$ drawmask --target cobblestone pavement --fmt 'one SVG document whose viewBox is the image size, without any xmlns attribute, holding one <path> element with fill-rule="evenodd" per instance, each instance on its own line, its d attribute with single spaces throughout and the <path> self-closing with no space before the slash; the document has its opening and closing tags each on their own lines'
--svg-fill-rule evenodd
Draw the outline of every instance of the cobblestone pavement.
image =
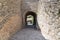
<svg viewBox="0 0 60 40">
<path fill-rule="evenodd" d="M 44 38 L 39 30 L 35 30 L 30 28 L 26 28 L 18 32 L 14 35 L 12 35 L 14 36 L 9 39 L 11 40 L 45 40 L 45 38 Z"/>
</svg>

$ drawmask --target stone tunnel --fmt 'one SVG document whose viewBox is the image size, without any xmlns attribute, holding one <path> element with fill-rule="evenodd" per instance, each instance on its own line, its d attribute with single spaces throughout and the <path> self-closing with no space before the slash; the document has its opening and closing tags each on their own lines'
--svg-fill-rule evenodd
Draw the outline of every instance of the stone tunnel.
<svg viewBox="0 0 60 40">
<path fill-rule="evenodd" d="M 27 13 L 28 12 L 32 12 L 36 14 L 37 15 L 36 20 L 37 20 L 36 24 L 36 28 L 41 30 L 42 35 L 47 39 L 50 40 L 60 40 L 60 0 L 0 0 L 0 40 L 9 40 L 10 37 L 18 31 L 24 28 L 25 28 L 25 16 Z"/>
</svg>

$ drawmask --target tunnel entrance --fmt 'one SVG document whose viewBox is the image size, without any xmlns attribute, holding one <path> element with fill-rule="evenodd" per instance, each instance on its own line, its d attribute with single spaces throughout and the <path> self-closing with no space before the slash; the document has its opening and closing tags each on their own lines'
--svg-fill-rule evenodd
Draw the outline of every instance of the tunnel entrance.
<svg viewBox="0 0 60 40">
<path fill-rule="evenodd" d="M 37 16 L 36 13 L 32 12 L 31 13 L 30 11 L 26 13 L 25 18 L 25 24 L 27 28 L 35 28 L 36 30 L 36 20 L 37 22 L 36 17 Z"/>
</svg>

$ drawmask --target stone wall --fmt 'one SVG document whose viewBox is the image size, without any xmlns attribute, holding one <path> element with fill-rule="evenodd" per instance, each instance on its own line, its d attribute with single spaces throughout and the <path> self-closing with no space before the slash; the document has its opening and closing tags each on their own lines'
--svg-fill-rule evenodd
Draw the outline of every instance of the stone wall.
<svg viewBox="0 0 60 40">
<path fill-rule="evenodd" d="M 17 31 L 21 29 L 22 27 L 21 28 L 22 23 L 21 12 L 20 8 L 21 6 L 21 0 L 0 0 L 0 40 L 9 40 L 9 37 Z"/>
<path fill-rule="evenodd" d="M 25 28 L 25 17 L 27 13 L 27 12 L 32 11 L 30 12 L 35 12 L 36 13 L 37 12 L 38 4 L 39 1 L 37 0 L 22 0 L 22 4 L 21 9 L 23 21 L 23 25 Z"/>
<path fill-rule="evenodd" d="M 40 26 L 41 31 L 44 37 L 48 40 L 60 40 L 60 0 L 40 0 L 39 2 L 38 13 L 37 11 L 38 15 L 38 18 L 37 16 L 39 26 Z"/>
</svg>

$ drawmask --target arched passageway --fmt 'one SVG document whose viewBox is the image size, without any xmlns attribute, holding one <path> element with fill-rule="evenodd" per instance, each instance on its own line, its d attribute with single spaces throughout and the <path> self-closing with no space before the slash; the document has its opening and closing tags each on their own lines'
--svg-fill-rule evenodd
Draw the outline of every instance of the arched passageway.
<svg viewBox="0 0 60 40">
<path fill-rule="evenodd" d="M 25 18 L 25 23 L 26 27 L 31 28 L 35 28 L 36 30 L 36 25 L 37 19 L 36 21 L 37 17 L 36 13 L 30 11 L 26 13 Z"/>
</svg>

